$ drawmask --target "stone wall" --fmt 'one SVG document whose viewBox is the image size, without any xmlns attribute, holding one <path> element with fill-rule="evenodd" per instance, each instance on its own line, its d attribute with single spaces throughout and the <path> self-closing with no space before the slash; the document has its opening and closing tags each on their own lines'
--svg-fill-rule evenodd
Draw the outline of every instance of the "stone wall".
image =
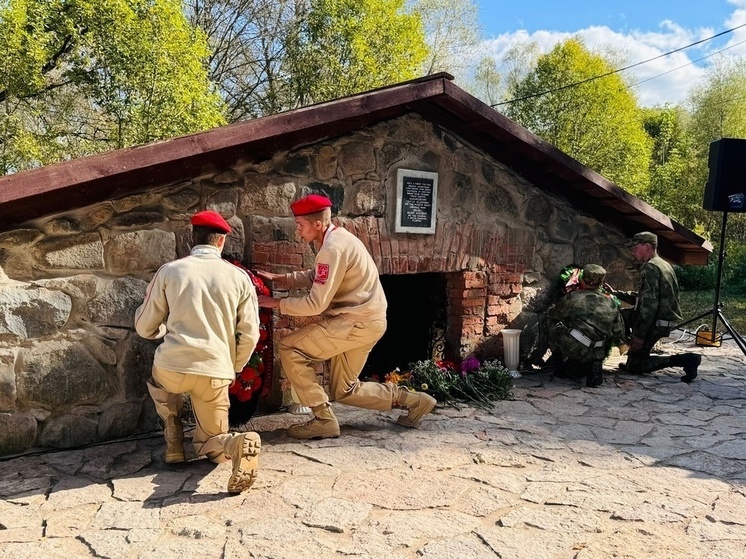
<svg viewBox="0 0 746 559">
<path fill-rule="evenodd" d="M 225 251 L 241 255 L 252 267 L 279 272 L 311 267 L 314 255 L 308 246 L 296 240 L 289 203 L 310 192 L 323 192 L 334 201 L 338 224 L 352 231 L 366 243 L 382 274 L 445 273 L 448 282 L 447 341 L 451 355 L 462 357 L 474 351 L 485 357 L 501 356 L 500 331 L 507 326 L 524 328 L 523 354 L 529 356 L 540 348 L 540 314 L 556 296 L 553 286 L 563 265 L 600 262 L 610 270 L 613 281 L 621 287 L 629 286 L 622 236 L 594 219 L 578 213 L 563 200 L 548 195 L 490 158 L 418 116 L 410 115 L 340 138 L 281 153 L 261 162 L 237 161 L 233 168 L 31 222 L 0 235 L 0 398 L 0 454 L 19 453 L 36 446 L 69 447 L 150 430 L 157 424 L 145 387 L 156 344 L 139 338 L 133 331 L 133 316 L 150 278 L 160 265 L 189 253 L 189 217 L 198 209 L 214 209 L 226 217 L 233 229 Z M 393 234 L 396 176 L 399 167 L 439 173 L 437 226 L 435 235 Z M 304 321 L 276 317 L 277 339 Z"/>
</svg>

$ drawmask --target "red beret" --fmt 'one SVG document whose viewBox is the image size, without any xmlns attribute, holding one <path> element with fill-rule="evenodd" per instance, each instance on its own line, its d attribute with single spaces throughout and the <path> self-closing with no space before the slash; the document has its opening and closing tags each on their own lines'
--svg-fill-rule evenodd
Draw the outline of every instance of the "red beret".
<svg viewBox="0 0 746 559">
<path fill-rule="evenodd" d="M 219 213 L 209 210 L 199 212 L 192 216 L 191 223 L 193 226 L 197 226 L 211 228 L 227 234 L 231 232 L 231 228 L 224 218 Z"/>
<path fill-rule="evenodd" d="M 311 194 L 292 203 L 290 208 L 295 216 L 303 216 L 319 212 L 327 208 L 332 207 L 332 201 L 323 195 Z"/>
</svg>

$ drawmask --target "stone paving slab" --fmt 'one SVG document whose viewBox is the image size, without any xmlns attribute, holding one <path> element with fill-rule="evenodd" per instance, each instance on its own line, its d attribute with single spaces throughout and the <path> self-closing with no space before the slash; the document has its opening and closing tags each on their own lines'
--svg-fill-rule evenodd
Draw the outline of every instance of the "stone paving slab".
<svg viewBox="0 0 746 559">
<path fill-rule="evenodd" d="M 466 406 L 436 409 L 417 431 L 395 425 L 396 412 L 385 413 L 335 406 L 343 427 L 340 439 L 300 442 L 287 438 L 284 427 L 305 418 L 283 414 L 255 418 L 251 425 L 264 439 L 259 479 L 251 490 L 237 497 L 225 493 L 230 464 L 214 465 L 201 459 L 170 467 L 163 463 L 164 442 L 157 436 L 75 450 L 28 455 L 0 461 L 0 558 L 221 559 L 236 558 L 479 559 L 746 558 L 746 357 L 728 341 L 722 348 L 695 348 L 704 355 L 699 378 L 690 385 L 679 382 L 680 371 L 670 369 L 640 378 L 617 371 L 618 356 L 605 362 L 605 384 L 593 389 L 540 372 L 515 380 L 515 401 L 496 402 L 491 412 Z M 688 351 L 691 345 L 667 345 L 666 351 Z"/>
</svg>

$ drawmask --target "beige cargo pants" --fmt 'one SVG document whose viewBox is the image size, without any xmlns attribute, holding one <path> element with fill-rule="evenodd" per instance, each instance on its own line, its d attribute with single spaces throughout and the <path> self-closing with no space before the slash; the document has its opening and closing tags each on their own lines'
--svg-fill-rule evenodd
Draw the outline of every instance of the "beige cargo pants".
<svg viewBox="0 0 746 559">
<path fill-rule="evenodd" d="M 178 416 L 183 404 L 183 394 L 189 394 L 196 421 L 196 426 L 192 439 L 197 456 L 205 456 L 212 461 L 218 463 L 226 461 L 223 444 L 232 437 L 228 433 L 229 428 L 228 411 L 230 404 L 228 390 L 231 380 L 221 379 L 195 374 L 177 372 L 153 365 L 152 370 L 152 378 L 146 382 L 151 397 L 155 404 L 156 411 L 167 425 L 169 417 Z"/>
<path fill-rule="evenodd" d="M 331 399 L 347 405 L 369 409 L 390 411 L 398 389 L 391 383 L 361 382 L 358 377 L 373 346 L 384 334 L 386 327 L 386 319 L 357 322 L 338 317 L 324 318 L 320 323 L 306 326 L 282 338 L 278 345 L 278 353 L 284 372 L 295 390 L 302 405 L 313 408 L 330 401 L 323 388 L 317 383 L 313 363 L 331 359 L 330 384 Z"/>
</svg>

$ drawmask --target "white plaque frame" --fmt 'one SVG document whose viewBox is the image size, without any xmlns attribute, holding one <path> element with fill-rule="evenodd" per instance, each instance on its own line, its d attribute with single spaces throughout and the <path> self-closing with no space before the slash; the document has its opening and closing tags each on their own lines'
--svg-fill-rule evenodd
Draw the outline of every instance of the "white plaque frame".
<svg viewBox="0 0 746 559">
<path fill-rule="evenodd" d="M 438 183 L 438 173 L 405 169 L 398 169 L 397 174 L 396 205 L 396 209 L 394 231 L 398 233 L 435 234 L 436 225 Z M 424 179 L 432 181 L 432 190 L 430 219 L 428 225 L 418 226 L 404 225 L 402 219 L 404 192 L 404 184 L 414 179 Z"/>
</svg>

